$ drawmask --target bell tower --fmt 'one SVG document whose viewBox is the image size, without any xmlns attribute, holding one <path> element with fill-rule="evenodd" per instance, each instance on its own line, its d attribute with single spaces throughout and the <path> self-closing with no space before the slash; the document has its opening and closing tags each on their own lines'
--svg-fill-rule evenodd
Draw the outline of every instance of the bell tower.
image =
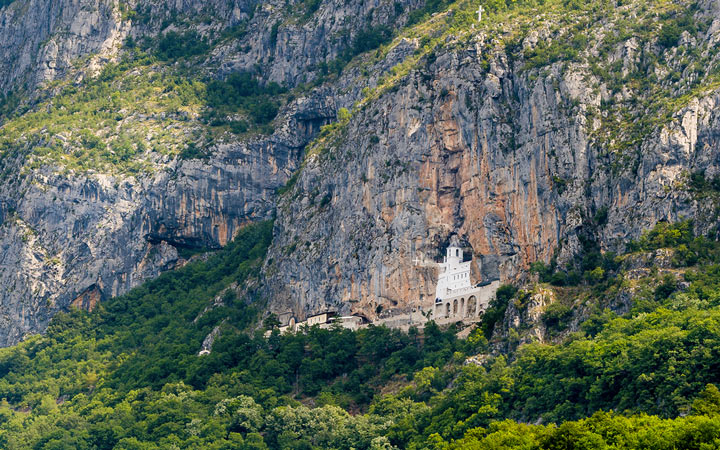
<svg viewBox="0 0 720 450">
<path fill-rule="evenodd" d="M 451 239 L 448 247 L 446 250 L 446 254 L 444 262 L 447 268 L 452 268 L 456 267 L 463 262 L 463 251 L 460 247 L 459 241 L 456 235 L 453 235 Z"/>
</svg>

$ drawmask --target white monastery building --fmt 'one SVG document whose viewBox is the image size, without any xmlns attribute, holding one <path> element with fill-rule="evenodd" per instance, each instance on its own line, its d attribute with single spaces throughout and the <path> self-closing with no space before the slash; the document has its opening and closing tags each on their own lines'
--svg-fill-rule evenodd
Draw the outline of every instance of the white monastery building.
<svg viewBox="0 0 720 450">
<path fill-rule="evenodd" d="M 464 261 L 464 255 L 456 237 L 453 238 L 442 263 L 430 263 L 439 267 L 439 272 L 434 303 L 430 305 L 420 305 L 419 309 L 376 319 L 373 324 L 406 329 L 412 326 L 423 327 L 427 321 L 433 320 L 439 324 L 446 324 L 460 321 L 469 322 L 479 322 L 481 313 L 486 310 L 500 285 L 500 280 L 487 281 L 473 284 L 471 276 L 471 261 Z M 310 327 L 330 328 L 336 326 L 356 330 L 367 326 L 366 320 L 359 316 L 339 316 L 332 310 L 308 316 L 305 321 L 299 321 L 289 312 L 280 315 L 279 320 L 284 324 L 277 329 L 282 333 L 302 331 Z M 430 307 L 432 314 L 427 315 L 423 313 L 423 307 Z M 270 336 L 271 331 L 267 331 L 265 336 Z"/>
<path fill-rule="evenodd" d="M 443 263 L 439 263 L 440 271 L 437 282 L 433 316 L 435 320 L 442 319 L 473 319 L 478 317 L 481 312 L 485 311 L 500 285 L 500 280 L 473 284 L 471 280 L 471 261 L 464 261 L 463 251 L 454 239 L 446 251 Z"/>
</svg>

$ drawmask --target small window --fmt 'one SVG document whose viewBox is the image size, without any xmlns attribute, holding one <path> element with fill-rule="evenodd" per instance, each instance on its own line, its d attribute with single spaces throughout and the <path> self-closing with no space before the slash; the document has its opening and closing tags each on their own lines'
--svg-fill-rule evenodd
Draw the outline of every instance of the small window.
<svg viewBox="0 0 720 450">
<path fill-rule="evenodd" d="M 456 256 L 459 256 L 459 249 L 456 249 Z"/>
</svg>

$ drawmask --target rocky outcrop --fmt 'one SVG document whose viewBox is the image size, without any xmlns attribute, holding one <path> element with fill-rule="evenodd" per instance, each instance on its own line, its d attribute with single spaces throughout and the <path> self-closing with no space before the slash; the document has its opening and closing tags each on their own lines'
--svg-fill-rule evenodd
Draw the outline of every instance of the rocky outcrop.
<svg viewBox="0 0 720 450">
<path fill-rule="evenodd" d="M 534 90 L 518 82 L 500 56 L 489 74 L 477 63 L 477 50 L 473 48 L 440 56 L 426 71 L 413 73 L 399 88 L 357 114 L 347 129 L 344 143 L 306 165 L 296 191 L 279 205 L 276 244 L 270 252 L 273 293 L 277 308 L 316 310 L 326 303 L 374 317 L 378 308 L 406 306 L 432 299 L 435 276 L 434 270 L 412 265 L 413 258 L 435 259 L 452 234 L 459 234 L 482 263 L 484 273 L 474 273 L 477 280 L 501 275 L 505 280 L 530 261 L 549 258 L 561 237 L 561 216 L 570 209 L 569 199 L 563 202 L 552 183 L 551 172 L 557 168 L 548 151 L 583 135 L 557 107 L 556 93 L 539 82 Z M 577 159 L 571 146 L 565 144 L 566 156 L 581 172 L 588 172 L 588 158 Z"/>
<path fill-rule="evenodd" d="M 102 60 L 111 56 L 122 43 L 129 30 L 129 23 L 123 22 L 116 0 L 83 0 L 58 2 L 50 0 L 19 0 L 0 10 L 0 91 L 21 88 L 31 89 L 40 83 L 53 80 L 65 73 L 81 56 L 94 55 L 93 59 L 85 64 L 97 67 Z"/>
<path fill-rule="evenodd" d="M 153 0 L 17 0 L 0 10 L 0 93 L 19 89 L 31 95 L 37 86 L 72 74 L 77 80 L 96 74 L 106 63 L 117 59 L 119 52 L 128 38 L 139 41 L 170 31 L 184 32 L 193 29 L 213 46 L 212 55 L 203 68 L 207 75 L 216 77 L 239 71 L 260 71 L 264 80 L 291 86 L 310 82 L 327 73 L 326 63 L 334 61 L 354 45 L 356 36 L 363 31 L 383 25 L 398 27 L 406 22 L 408 13 L 423 3 L 417 0 L 361 2 L 340 0 L 318 3 L 316 11 L 304 4 L 292 5 L 280 0 L 260 3 L 254 0 L 184 0 L 172 2 Z"/>
<path fill-rule="evenodd" d="M 31 96 L 39 85 L 72 74 L 79 80 L 88 75 L 93 75 L 103 68 L 107 62 L 116 60 L 119 52 L 127 38 L 152 37 L 166 29 L 178 30 L 178 19 L 192 17 L 196 22 L 200 16 L 205 20 L 203 30 L 221 30 L 248 20 L 257 2 L 240 0 L 232 1 L 212 0 L 201 2 L 190 0 L 173 2 L 155 1 L 85 0 L 16 0 L 0 10 L 0 91 L 21 89 Z"/>
<path fill-rule="evenodd" d="M 249 33 L 241 39 L 239 45 L 244 47 L 244 51 L 238 53 L 235 46 L 222 46 L 216 53 L 222 72 L 249 70 L 259 65 L 264 68 L 263 75 L 265 79 L 290 86 L 311 82 L 328 73 L 327 63 L 331 63 L 341 57 L 343 52 L 352 51 L 358 35 L 363 31 L 371 30 L 383 25 L 399 30 L 407 20 L 407 13 L 422 5 L 422 1 L 416 0 L 390 1 L 386 0 L 365 2 L 358 1 L 332 0 L 320 2 L 315 13 L 309 14 L 308 4 L 298 8 L 293 16 L 287 17 L 287 3 L 278 1 L 263 3 L 259 5 L 247 26 Z"/>
<path fill-rule="evenodd" d="M 216 248 L 228 242 L 242 224 L 272 217 L 274 193 L 296 168 L 302 148 L 283 141 L 258 140 L 250 143 L 217 147 L 211 160 L 170 161 L 156 174 L 137 178 L 96 175 L 72 176 L 36 171 L 3 195 L 13 199 L 12 211 L 0 228 L 2 259 L 0 263 L 0 284 L 7 287 L 0 305 L 0 344 L 14 343 L 27 332 L 42 329 L 54 312 L 73 304 L 91 309 L 97 297 L 116 296 L 178 263 L 178 248 Z"/>
<path fill-rule="evenodd" d="M 53 314 L 72 306 L 91 310 L 100 299 L 115 296 L 181 263 L 178 249 L 213 249 L 225 245 L 245 223 L 272 218 L 274 213 L 276 192 L 299 167 L 304 147 L 321 126 L 334 118 L 336 108 L 332 100 L 322 96 L 310 96 L 296 101 L 286 109 L 283 121 L 272 136 L 258 136 L 242 142 L 219 144 L 209 150 L 209 158 L 186 160 L 157 157 L 154 172 L 134 176 L 91 173 L 60 172 L 50 167 L 23 171 L 24 175 L 8 179 L 0 189 L 0 286 L 5 286 L 0 304 L 0 346 L 18 342 L 26 334 L 43 329 Z"/>
</svg>

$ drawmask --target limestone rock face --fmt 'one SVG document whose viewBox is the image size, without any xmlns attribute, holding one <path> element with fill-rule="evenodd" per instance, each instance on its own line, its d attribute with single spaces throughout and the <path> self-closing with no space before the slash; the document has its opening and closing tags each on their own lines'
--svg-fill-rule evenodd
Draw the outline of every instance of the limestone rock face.
<svg viewBox="0 0 720 450">
<path fill-rule="evenodd" d="M 322 126 L 335 119 L 337 108 L 351 104 L 357 85 L 342 96 L 336 96 L 336 88 L 323 87 L 292 101 L 281 112 L 272 135 L 224 141 L 207 149 L 208 159 L 180 160 L 156 154 L 151 173 L 134 176 L 57 169 L 53 167 L 30 167 L 22 157 L 3 155 L 0 167 L 7 176 L 0 188 L 0 345 L 9 345 L 34 332 L 42 331 L 54 313 L 72 306 L 91 309 L 102 300 L 119 294 L 181 263 L 178 248 L 218 248 L 226 244 L 243 224 L 273 217 L 276 192 L 300 166 L 304 148 Z M 191 30 L 209 41 L 224 33 L 230 38 L 213 42 L 209 57 L 196 68 L 199 77 L 222 77 L 230 72 L 253 70 L 265 81 L 276 81 L 290 87 L 318 76 L 318 63 L 329 62 L 351 46 L 359 31 L 384 24 L 402 23 L 419 1 L 349 1 L 321 2 L 317 11 L 305 11 L 299 21 L 284 0 L 261 3 L 251 0 L 182 0 L 171 2 L 158 0 L 17 0 L 0 11 L 0 92 L 20 91 L 30 98 L 54 95 L 42 87 L 55 80 L 69 79 L 79 85 L 84 78 L 94 76 L 109 62 L 118 61 L 127 40 L 136 42 L 172 31 L 182 33 Z M 188 135 L 192 130 L 172 131 Z"/>
<path fill-rule="evenodd" d="M 245 50 L 238 53 L 235 46 L 220 47 L 215 54 L 222 72 L 253 69 L 258 64 L 264 68 L 263 75 L 267 80 L 290 86 L 314 80 L 323 73 L 322 64 L 331 62 L 341 56 L 348 48 L 352 48 L 360 31 L 383 25 L 398 29 L 407 21 L 407 13 L 423 4 L 418 0 L 403 0 L 399 2 L 385 0 L 379 1 L 333 0 L 321 2 L 316 13 L 310 15 L 306 12 L 298 18 L 287 20 L 286 2 L 282 0 L 260 3 L 247 27 L 250 32 L 240 41 Z M 397 13 L 395 4 L 402 7 L 405 13 Z"/>
<path fill-rule="evenodd" d="M 242 145 L 217 147 L 211 160 L 169 161 L 157 174 L 136 179 L 101 175 L 67 176 L 37 171 L 18 185 L 9 186 L 1 195 L 13 205 L 4 208 L 0 239 L 2 258 L 0 265 L 0 283 L 4 288 L 0 310 L 0 343 L 6 345 L 20 339 L 25 333 L 42 329 L 54 312 L 72 305 L 91 309 L 98 299 L 117 295 L 164 270 L 174 267 L 178 261 L 177 248 L 217 248 L 227 243 L 242 224 L 272 217 L 274 192 L 297 167 L 301 149 L 286 142 L 270 142 L 266 140 Z"/>
<path fill-rule="evenodd" d="M 114 47 L 121 44 L 129 28 L 122 22 L 119 11 L 113 1 L 101 0 L 84 0 L 64 1 L 42 0 L 19 0 L 0 10 L 0 92 L 26 85 L 29 89 L 41 82 L 52 80 L 64 73 L 78 57 L 97 53 L 98 58 L 103 58 L 114 52 Z"/>
<path fill-rule="evenodd" d="M 611 250 L 661 220 L 676 221 L 683 217 L 695 217 L 698 229 L 708 229 L 716 224 L 701 213 L 705 207 L 682 187 L 686 174 L 701 170 L 711 175 L 720 172 L 717 149 L 720 132 L 717 104 L 720 92 L 712 92 L 682 108 L 667 125 L 658 128 L 643 141 L 635 169 L 614 166 L 615 157 L 591 142 L 592 123 L 588 111 L 601 103 L 586 67 L 546 68 L 533 80 L 499 48 L 488 69 L 473 44 L 438 54 L 433 63 L 414 72 L 378 100 L 359 110 L 343 132 L 341 143 L 309 159 L 293 191 L 279 200 L 275 237 L 266 268 L 267 294 L 276 313 L 291 310 L 300 316 L 330 308 L 374 318 L 384 309 L 404 311 L 431 302 L 437 274 L 432 266 L 412 260 L 438 261 L 451 236 L 456 234 L 481 265 L 474 275 L 476 281 L 499 277 L 504 281 L 514 280 L 535 261 L 567 260 L 580 250 L 579 232 L 592 226 L 602 247 Z M 594 215 L 607 207 L 606 224 L 594 224 Z"/>
<path fill-rule="evenodd" d="M 210 76 L 220 76 L 233 72 L 260 69 L 264 79 L 292 87 L 299 83 L 312 81 L 322 73 L 321 65 L 332 61 L 354 44 L 355 37 L 361 30 L 382 25 L 400 26 L 408 19 L 406 14 L 422 4 L 417 0 L 364 2 L 339 0 L 321 2 L 317 11 L 305 11 L 298 20 L 288 14 L 288 4 L 283 0 L 273 0 L 261 3 L 254 0 L 182 0 L 171 2 L 160 0 L 17 0 L 0 10 L 0 93 L 22 88 L 32 93 L 33 88 L 45 82 L 53 81 L 79 68 L 82 77 L 97 73 L 107 62 L 117 59 L 118 51 L 128 38 L 138 40 L 170 31 L 179 31 L 176 21 L 185 20 L 203 35 L 244 30 L 234 34 L 239 37 L 215 48 L 208 64 Z M 402 6 L 403 13 L 396 9 L 396 4 Z"/>
<path fill-rule="evenodd" d="M 201 1 L 189 0 L 170 2 L 152 0 L 142 1 L 96 0 L 17 0 L 0 10 L 0 92 L 23 88 L 29 92 L 42 83 L 55 80 L 79 68 L 83 76 L 95 74 L 109 61 L 115 60 L 120 49 L 128 37 L 154 36 L 169 26 L 168 18 L 194 16 L 201 14 L 211 14 L 214 20 L 205 27 L 226 28 L 246 19 L 257 3 L 252 0 L 237 0 L 233 1 L 215 0 Z"/>
</svg>

